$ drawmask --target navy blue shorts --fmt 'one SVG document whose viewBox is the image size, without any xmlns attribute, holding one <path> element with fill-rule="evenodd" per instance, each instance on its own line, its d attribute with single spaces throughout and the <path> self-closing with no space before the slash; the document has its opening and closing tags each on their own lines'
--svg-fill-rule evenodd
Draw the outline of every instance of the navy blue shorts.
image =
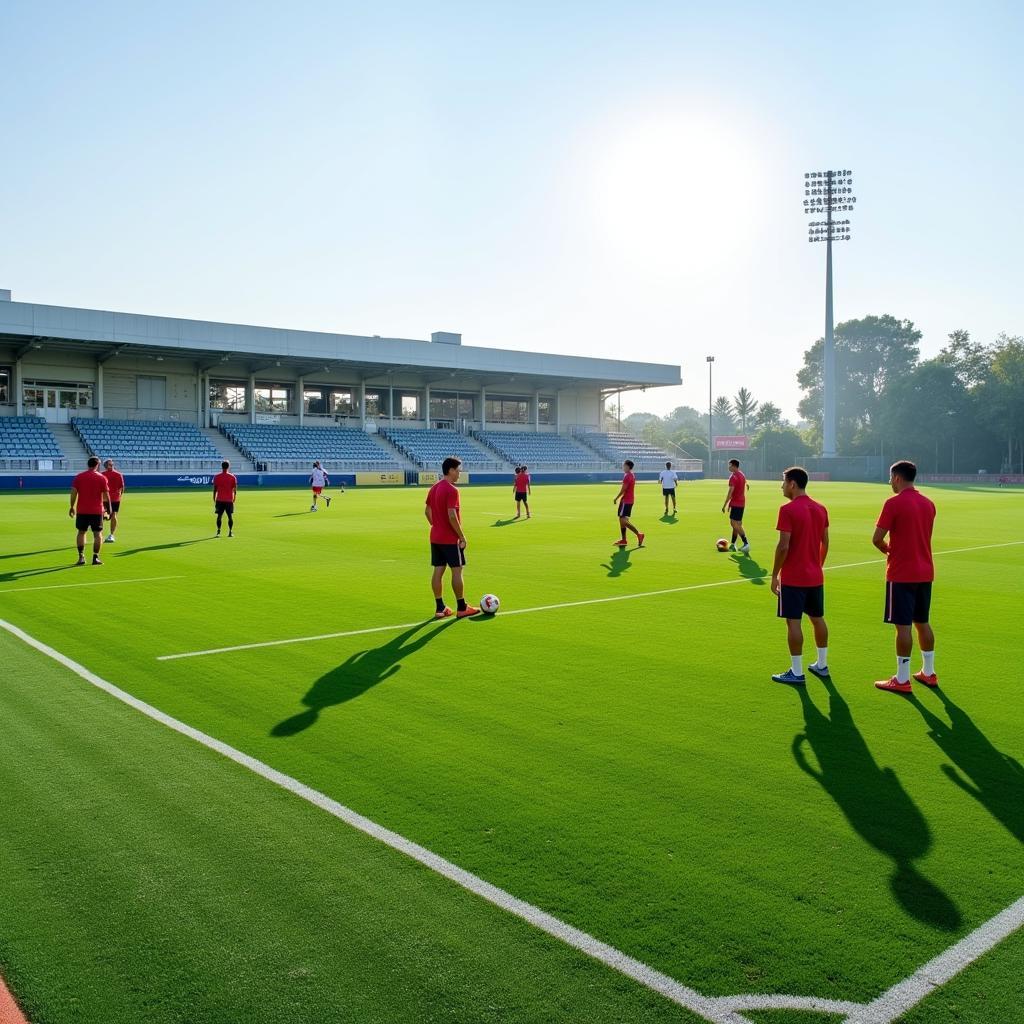
<svg viewBox="0 0 1024 1024">
<path fill-rule="evenodd" d="M 884 622 L 896 625 L 908 626 L 914 623 L 928 623 L 929 619 L 932 585 L 931 581 L 914 583 L 886 581 L 886 590 Z"/>
<path fill-rule="evenodd" d="M 729 506 L 729 515 L 730 521 L 742 521 L 744 512 L 745 506 Z"/>
<path fill-rule="evenodd" d="M 103 519 L 102 514 L 76 514 L 75 524 L 76 528 L 79 532 L 84 532 L 90 530 L 94 533 L 98 533 L 102 532 L 103 526 Z"/>
<path fill-rule="evenodd" d="M 811 587 L 789 586 L 783 584 L 780 589 L 780 594 L 778 600 L 778 617 L 788 619 L 800 619 L 804 614 L 814 618 L 824 617 L 824 589 L 823 585 Z"/>
<path fill-rule="evenodd" d="M 633 503 L 626 503 L 622 502 L 619 506 L 618 511 L 618 516 L 621 518 L 629 518 L 631 514 L 633 506 Z"/>
<path fill-rule="evenodd" d="M 431 542 L 431 566 L 436 567 L 459 567 L 466 565 L 465 550 L 458 544 L 439 544 Z"/>
<path fill-rule="evenodd" d="M 528 492 L 521 492 L 517 491 L 515 494 L 515 500 L 518 502 L 524 502 L 528 501 Z"/>
<path fill-rule="evenodd" d="M 676 492 L 674 488 L 669 489 L 663 488 L 663 496 L 673 496 L 674 498 Z"/>
</svg>

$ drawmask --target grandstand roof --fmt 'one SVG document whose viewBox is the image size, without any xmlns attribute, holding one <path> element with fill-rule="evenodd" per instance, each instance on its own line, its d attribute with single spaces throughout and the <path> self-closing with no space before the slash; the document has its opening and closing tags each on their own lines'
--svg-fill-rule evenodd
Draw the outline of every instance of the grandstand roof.
<svg viewBox="0 0 1024 1024">
<path fill-rule="evenodd" d="M 0 344 L 6 342 L 27 353 L 31 348 L 83 352 L 104 359 L 125 355 L 191 359 L 204 369 L 212 369 L 224 362 L 248 364 L 250 371 L 264 373 L 279 366 L 303 375 L 345 368 L 356 370 L 365 381 L 397 373 L 420 375 L 430 386 L 452 388 L 491 386 L 521 390 L 582 387 L 633 388 L 679 385 L 681 368 L 672 365 L 504 350 L 421 340 L 316 332 L 7 301 L 0 301 Z"/>
</svg>

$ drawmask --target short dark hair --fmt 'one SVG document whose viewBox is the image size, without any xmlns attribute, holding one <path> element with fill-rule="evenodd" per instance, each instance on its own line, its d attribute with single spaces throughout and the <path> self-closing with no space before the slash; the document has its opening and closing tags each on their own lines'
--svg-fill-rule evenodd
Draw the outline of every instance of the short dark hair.
<svg viewBox="0 0 1024 1024">
<path fill-rule="evenodd" d="M 230 462 L 226 460 L 221 462 L 222 470 L 226 471 L 230 466 Z"/>
<path fill-rule="evenodd" d="M 670 469 L 672 465 L 671 461 L 666 461 L 666 468 L 668 468 Z"/>
<path fill-rule="evenodd" d="M 452 456 L 444 459 L 442 465 L 442 475 L 446 476 L 451 469 L 461 466 L 462 460 Z"/>
<path fill-rule="evenodd" d="M 809 477 L 807 472 L 804 468 L 797 466 L 792 466 L 784 470 L 784 480 L 796 483 L 799 488 L 803 490 L 806 489 Z"/>
<path fill-rule="evenodd" d="M 628 467 L 631 471 L 634 467 L 634 462 L 628 459 L 624 461 L 624 465 Z"/>
<path fill-rule="evenodd" d="M 901 460 L 892 464 L 890 468 L 890 474 L 897 476 L 909 483 L 915 482 L 917 471 L 916 464 L 908 460 Z"/>
<path fill-rule="evenodd" d="M 738 468 L 740 464 L 739 460 L 735 458 L 729 460 L 728 465 L 734 465 Z"/>
<path fill-rule="evenodd" d="M 96 456 L 92 456 L 88 458 L 87 464 L 89 468 L 94 469 L 100 464 L 100 459 Z"/>
</svg>

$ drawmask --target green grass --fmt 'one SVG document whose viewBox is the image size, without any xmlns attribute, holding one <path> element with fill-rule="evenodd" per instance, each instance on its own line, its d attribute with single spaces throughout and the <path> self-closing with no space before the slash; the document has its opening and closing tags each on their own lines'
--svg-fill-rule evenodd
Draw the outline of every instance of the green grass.
<svg viewBox="0 0 1024 1024">
<path fill-rule="evenodd" d="M 778 486 L 754 482 L 748 512 L 751 558 L 715 553 L 712 541 L 725 531 L 720 483 L 684 486 L 678 522 L 661 522 L 657 487 L 644 485 L 634 518 L 648 536 L 646 549 L 613 553 L 615 486 L 537 487 L 533 520 L 510 523 L 510 488 L 464 488 L 469 597 L 495 591 L 504 607 L 495 619 L 432 623 L 422 490 L 353 490 L 313 516 L 303 492 L 244 492 L 234 539 L 212 540 L 207 494 L 128 494 L 116 545 L 104 549 L 105 566 L 68 569 L 71 533 L 62 496 L 4 497 L 5 549 L 0 565 L 1 616 L 144 700 L 270 764 L 492 882 L 709 995 L 770 991 L 868 1001 L 1021 896 L 1024 795 L 1017 662 L 1024 545 L 939 555 L 933 613 L 942 690 L 901 698 L 870 687 L 893 670 L 892 630 L 881 623 L 883 570 L 869 539 L 885 487 L 831 484 L 812 487 L 830 509 L 833 566 L 825 581 L 833 681 L 796 693 L 768 681 L 789 659 L 769 586 Z M 15 680 L 0 686 L 0 713 L 14 739 L 17 797 L 0 805 L 0 826 L 23 837 L 6 875 L 0 965 L 39 1022 L 114 1020 L 89 1001 L 97 960 L 133 998 L 125 1020 L 261 1020 L 256 1011 L 308 1021 L 343 1004 L 354 1020 L 692 1020 L 690 1016 L 346 829 L 342 824 L 142 718 L 7 639 L 2 648 Z M 936 551 L 1017 541 L 1024 494 L 947 488 L 937 492 Z M 1012 938 L 907 1018 L 977 1021 L 1018 992 L 1022 946 Z M 164 662 L 160 655 L 405 623 L 416 627 Z M 512 615 L 515 610 L 686 587 L 701 589 Z M 145 579 L 133 584 L 61 589 L 70 583 Z M 314 952 L 311 980 L 287 972 Z M 44 952 L 60 942 L 75 951 L 52 964 Z M 778 1024 L 801 1014 L 758 1016 Z"/>
</svg>

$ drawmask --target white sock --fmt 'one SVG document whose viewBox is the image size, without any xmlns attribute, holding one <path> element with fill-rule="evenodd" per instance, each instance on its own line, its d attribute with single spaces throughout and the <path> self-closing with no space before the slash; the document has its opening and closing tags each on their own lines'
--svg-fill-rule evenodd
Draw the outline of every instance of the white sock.
<svg viewBox="0 0 1024 1024">
<path fill-rule="evenodd" d="M 817 647 L 817 659 L 816 663 L 819 668 L 823 668 L 827 667 L 827 659 L 828 647 Z"/>
<path fill-rule="evenodd" d="M 909 682 L 910 678 L 910 657 L 897 657 L 897 672 L 896 677 L 898 682 L 903 683 Z"/>
<path fill-rule="evenodd" d="M 802 663 L 802 655 L 791 655 L 793 673 L 798 676 L 803 674 Z"/>
<path fill-rule="evenodd" d="M 929 676 L 934 674 L 934 661 L 935 653 L 933 649 L 932 651 L 922 651 L 923 665 L 923 672 Z"/>
</svg>

